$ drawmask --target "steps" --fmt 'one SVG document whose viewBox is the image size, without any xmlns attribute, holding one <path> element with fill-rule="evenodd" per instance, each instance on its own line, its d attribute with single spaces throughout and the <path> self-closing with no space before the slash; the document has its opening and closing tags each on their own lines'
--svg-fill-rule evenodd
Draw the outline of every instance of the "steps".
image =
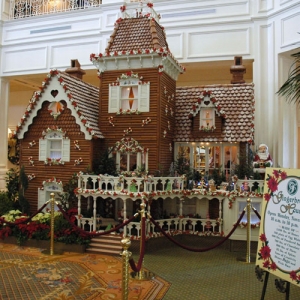
<svg viewBox="0 0 300 300">
<path fill-rule="evenodd" d="M 102 235 L 92 239 L 90 244 L 88 248 L 86 250 L 87 253 L 102 254 L 109 255 L 117 255 L 119 256 L 122 251 L 122 247 L 121 242 L 122 237 L 121 235 L 113 234 L 108 234 L 106 235 Z"/>
</svg>

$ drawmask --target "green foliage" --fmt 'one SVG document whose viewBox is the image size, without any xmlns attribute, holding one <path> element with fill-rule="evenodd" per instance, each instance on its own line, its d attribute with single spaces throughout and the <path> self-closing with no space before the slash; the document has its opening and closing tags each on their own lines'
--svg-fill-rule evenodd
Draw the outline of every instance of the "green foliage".
<svg viewBox="0 0 300 300">
<path fill-rule="evenodd" d="M 292 65 L 291 66 L 291 70 L 289 73 L 288 78 L 284 84 L 282 85 L 277 93 L 281 96 L 284 96 L 288 102 L 300 103 L 300 51 L 291 55 L 294 59 L 294 61 Z"/>
<path fill-rule="evenodd" d="M 217 186 L 221 185 L 222 182 L 226 182 L 226 178 L 225 173 L 220 169 L 222 168 L 215 168 L 212 173 L 211 176 L 210 174 L 208 180 L 213 179 L 215 181 L 215 185 Z"/>
<path fill-rule="evenodd" d="M 178 175 L 186 175 L 188 181 L 193 179 L 193 171 L 190 166 L 190 164 L 186 157 L 184 152 L 181 149 L 178 153 L 176 161 L 174 163 L 174 167 L 175 173 L 176 171 Z"/>
<path fill-rule="evenodd" d="M 109 156 L 111 155 L 111 151 L 107 149 L 100 157 L 99 159 L 94 160 L 93 165 L 93 169 L 96 174 L 106 174 L 114 176 L 117 176 L 116 163 L 113 157 Z"/>
<path fill-rule="evenodd" d="M 12 168 L 7 171 L 5 179 L 6 181 L 6 187 L 8 195 L 8 196 L 12 201 L 16 201 L 18 200 L 19 188 L 19 171 L 16 169 Z"/>
<path fill-rule="evenodd" d="M 71 177 L 67 184 L 66 183 L 63 187 L 63 191 L 65 192 L 59 194 L 61 204 L 64 210 L 67 210 L 68 208 L 72 208 L 77 206 L 77 199 L 76 195 L 74 191 L 77 188 L 78 184 L 78 177 L 76 173 L 74 173 Z"/>
<path fill-rule="evenodd" d="M 238 176 L 238 178 L 242 179 L 246 177 L 248 178 L 253 177 L 253 166 L 250 158 L 248 157 L 242 158 L 244 157 L 240 157 L 239 160 L 240 162 L 244 162 L 243 163 L 235 165 L 234 174 Z"/>
<path fill-rule="evenodd" d="M 9 196 L 10 195 L 6 192 L 0 191 L 0 216 L 1 216 L 14 209 L 14 203 Z"/>
<path fill-rule="evenodd" d="M 87 234 L 75 227 L 70 224 L 69 221 L 64 218 L 63 215 L 59 215 L 57 216 L 56 216 L 54 224 L 55 238 L 56 241 L 65 243 L 66 244 L 72 244 L 87 245 L 90 243 L 91 239 Z"/>
</svg>

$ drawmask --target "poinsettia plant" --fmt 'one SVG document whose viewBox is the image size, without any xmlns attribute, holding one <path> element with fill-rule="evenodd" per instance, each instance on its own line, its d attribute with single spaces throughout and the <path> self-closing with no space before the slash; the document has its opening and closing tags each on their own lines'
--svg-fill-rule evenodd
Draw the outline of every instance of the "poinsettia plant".
<svg viewBox="0 0 300 300">
<path fill-rule="evenodd" d="M 29 239 L 44 240 L 50 240 L 51 214 L 49 211 L 39 213 L 32 218 L 27 223 L 28 216 L 24 215 L 18 210 L 11 210 L 6 214 L 1 216 L 0 229 L 0 238 L 3 239 L 10 236 L 16 237 L 19 244 Z M 77 208 L 71 208 L 66 213 L 68 217 L 66 220 L 61 212 L 54 212 L 54 241 L 61 242 L 68 244 L 74 244 L 87 245 L 90 243 L 91 237 L 83 231 L 72 225 L 76 223 Z"/>
</svg>

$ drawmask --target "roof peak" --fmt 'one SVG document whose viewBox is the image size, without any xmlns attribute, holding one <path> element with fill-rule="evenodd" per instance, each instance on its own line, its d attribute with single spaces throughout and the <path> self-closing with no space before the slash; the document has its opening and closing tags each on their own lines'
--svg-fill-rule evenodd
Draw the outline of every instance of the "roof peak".
<svg viewBox="0 0 300 300">
<path fill-rule="evenodd" d="M 141 0 L 135 4 L 139 4 L 134 8 L 133 9 L 131 5 L 128 9 L 126 5 L 121 6 L 120 9 L 123 15 L 122 16 L 123 20 L 125 18 L 135 18 L 146 17 L 154 19 L 159 24 L 160 14 L 155 13 L 157 12 L 153 9 L 153 3 L 150 1 Z"/>
</svg>

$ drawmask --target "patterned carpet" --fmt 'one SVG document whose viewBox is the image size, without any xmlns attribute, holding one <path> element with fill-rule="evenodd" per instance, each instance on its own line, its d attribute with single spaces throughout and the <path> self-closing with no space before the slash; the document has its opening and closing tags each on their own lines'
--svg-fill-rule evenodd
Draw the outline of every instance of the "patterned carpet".
<svg viewBox="0 0 300 300">
<path fill-rule="evenodd" d="M 21 247 L 14 245 L 0 243 L 0 300 L 11 300 L 15 299 L 30 300 L 36 299 L 45 300 L 114 299 L 122 299 L 122 263 L 121 258 L 102 255 L 69 253 L 65 253 L 62 255 L 48 255 L 41 253 L 42 249 L 26 247 Z M 150 280 L 139 280 L 129 279 L 128 298 L 131 300 L 158 300 L 163 298 L 170 286 L 168 282 L 157 276 Z"/>
</svg>

